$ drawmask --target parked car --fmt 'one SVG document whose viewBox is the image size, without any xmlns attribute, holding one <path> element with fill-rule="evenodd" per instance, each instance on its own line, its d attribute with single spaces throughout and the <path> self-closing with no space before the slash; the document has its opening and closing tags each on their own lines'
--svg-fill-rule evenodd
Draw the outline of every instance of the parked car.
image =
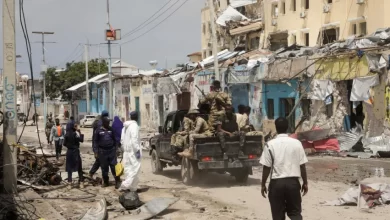
<svg viewBox="0 0 390 220">
<path fill-rule="evenodd" d="M 96 120 L 96 116 L 94 115 L 85 115 L 83 119 L 80 120 L 80 127 L 92 127 L 94 121 Z"/>
</svg>

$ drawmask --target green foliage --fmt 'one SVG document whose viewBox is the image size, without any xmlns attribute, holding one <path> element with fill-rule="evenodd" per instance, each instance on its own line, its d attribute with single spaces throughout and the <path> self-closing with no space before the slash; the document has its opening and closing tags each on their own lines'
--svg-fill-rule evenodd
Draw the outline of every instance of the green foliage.
<svg viewBox="0 0 390 220">
<path fill-rule="evenodd" d="M 47 97 L 51 99 L 57 98 L 62 95 L 62 100 L 70 100 L 72 95 L 64 91 L 75 85 L 85 81 L 85 62 L 73 62 L 66 64 L 66 70 L 61 72 L 55 72 L 56 68 L 51 67 L 47 69 L 46 80 L 46 89 Z M 89 61 L 88 65 L 89 79 L 97 75 L 108 72 L 108 67 L 105 61 L 99 61 L 98 59 L 94 59 Z"/>
</svg>

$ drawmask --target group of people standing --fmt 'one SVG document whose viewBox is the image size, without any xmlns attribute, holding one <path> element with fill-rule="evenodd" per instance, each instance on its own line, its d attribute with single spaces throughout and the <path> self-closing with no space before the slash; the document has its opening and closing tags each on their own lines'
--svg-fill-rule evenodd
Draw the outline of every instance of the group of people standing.
<svg viewBox="0 0 390 220">
<path fill-rule="evenodd" d="M 95 173 L 101 168 L 103 181 L 102 187 L 109 187 L 109 170 L 115 179 L 115 188 L 121 190 L 137 191 L 138 177 L 141 164 L 141 152 L 138 121 L 138 112 L 130 112 L 130 121 L 122 122 L 117 115 L 110 127 L 109 113 L 104 111 L 97 118 L 93 124 L 92 147 L 95 157 L 95 161 L 88 174 L 92 178 Z M 78 172 L 79 180 L 79 187 L 84 189 L 84 176 L 82 164 L 82 159 L 80 153 L 80 143 L 84 142 L 84 136 L 71 116 L 66 126 L 65 132 L 60 124 L 59 119 L 55 120 L 56 124 L 52 126 L 50 133 L 50 139 L 48 139 L 49 144 L 53 141 L 55 142 L 57 159 L 61 156 L 62 146 L 67 147 L 66 162 L 66 171 L 68 174 L 68 188 L 72 189 L 72 172 Z M 119 175 L 116 174 L 115 166 L 118 164 L 117 155 L 120 148 L 123 153 L 122 163 L 124 168 L 124 181 L 122 182 Z"/>
<path fill-rule="evenodd" d="M 249 115 L 251 111 L 251 107 L 242 105 L 238 106 L 238 113 L 234 115 L 234 110 L 232 106 L 231 98 L 227 93 L 223 92 L 219 81 L 214 81 L 211 92 L 202 99 L 199 104 L 199 110 L 191 109 L 184 118 L 182 129 L 173 135 L 171 139 L 171 144 L 174 150 L 174 154 L 185 157 L 193 157 L 194 143 L 195 138 L 210 137 L 215 135 L 219 137 L 220 139 L 222 151 L 225 152 L 225 137 L 230 136 L 240 135 L 240 145 L 244 146 L 245 139 L 245 135 L 254 135 L 258 134 L 249 122 Z M 208 122 L 201 116 L 208 114 Z M 224 154 L 224 159 L 228 159 L 225 153 Z M 239 154 L 243 155 L 242 150 Z"/>
</svg>

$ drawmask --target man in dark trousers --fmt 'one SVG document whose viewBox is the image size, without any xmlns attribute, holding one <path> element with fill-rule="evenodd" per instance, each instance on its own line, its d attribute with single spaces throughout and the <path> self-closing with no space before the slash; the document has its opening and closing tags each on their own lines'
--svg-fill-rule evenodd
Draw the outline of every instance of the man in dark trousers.
<svg viewBox="0 0 390 220">
<path fill-rule="evenodd" d="M 264 198 L 266 198 L 267 191 L 266 182 L 269 175 L 271 174 L 268 195 L 270 203 L 273 220 L 286 220 L 286 215 L 292 220 L 302 220 L 301 211 L 302 213 L 301 202 L 302 204 L 301 191 L 303 196 L 308 192 L 308 185 L 305 165 L 308 161 L 301 143 L 299 140 L 291 138 L 286 134 L 289 126 L 286 118 L 281 117 L 275 120 L 277 135 L 274 139 L 267 142 L 263 151 L 260 162 L 263 166 L 262 187 L 261 191 Z M 303 183 L 302 187 L 299 181 L 299 177 L 302 177 Z"/>
<path fill-rule="evenodd" d="M 94 148 L 95 146 L 94 152 L 98 152 L 98 157 L 100 161 L 101 170 L 102 170 L 103 183 L 103 187 L 109 186 L 109 178 L 108 173 L 110 168 L 115 180 L 116 184 L 114 185 L 117 190 L 121 185 L 120 178 L 116 176 L 115 167 L 117 163 L 116 147 L 116 143 L 115 136 L 112 129 L 109 125 L 110 121 L 108 117 L 102 117 L 102 126 L 95 131 L 95 139 Z"/>
<path fill-rule="evenodd" d="M 108 117 L 109 115 L 109 113 L 105 110 L 103 111 L 102 111 L 101 115 L 97 117 L 92 126 L 93 127 L 92 142 L 92 147 L 94 150 L 97 149 L 98 148 L 94 147 L 95 139 L 95 131 L 102 126 L 102 122 L 101 118 L 104 117 Z M 90 177 L 93 178 L 93 176 L 97 171 L 100 167 L 100 162 L 98 158 L 98 152 L 96 152 L 94 151 L 95 161 L 90 171 L 89 172 Z"/>
</svg>

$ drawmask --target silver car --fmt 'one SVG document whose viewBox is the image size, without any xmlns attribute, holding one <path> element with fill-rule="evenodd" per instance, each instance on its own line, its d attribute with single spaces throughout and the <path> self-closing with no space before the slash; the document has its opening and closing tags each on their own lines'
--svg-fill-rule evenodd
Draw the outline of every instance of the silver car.
<svg viewBox="0 0 390 220">
<path fill-rule="evenodd" d="M 92 127 L 93 124 L 96 119 L 96 116 L 94 115 L 85 115 L 83 119 L 80 120 L 80 127 Z"/>
</svg>

